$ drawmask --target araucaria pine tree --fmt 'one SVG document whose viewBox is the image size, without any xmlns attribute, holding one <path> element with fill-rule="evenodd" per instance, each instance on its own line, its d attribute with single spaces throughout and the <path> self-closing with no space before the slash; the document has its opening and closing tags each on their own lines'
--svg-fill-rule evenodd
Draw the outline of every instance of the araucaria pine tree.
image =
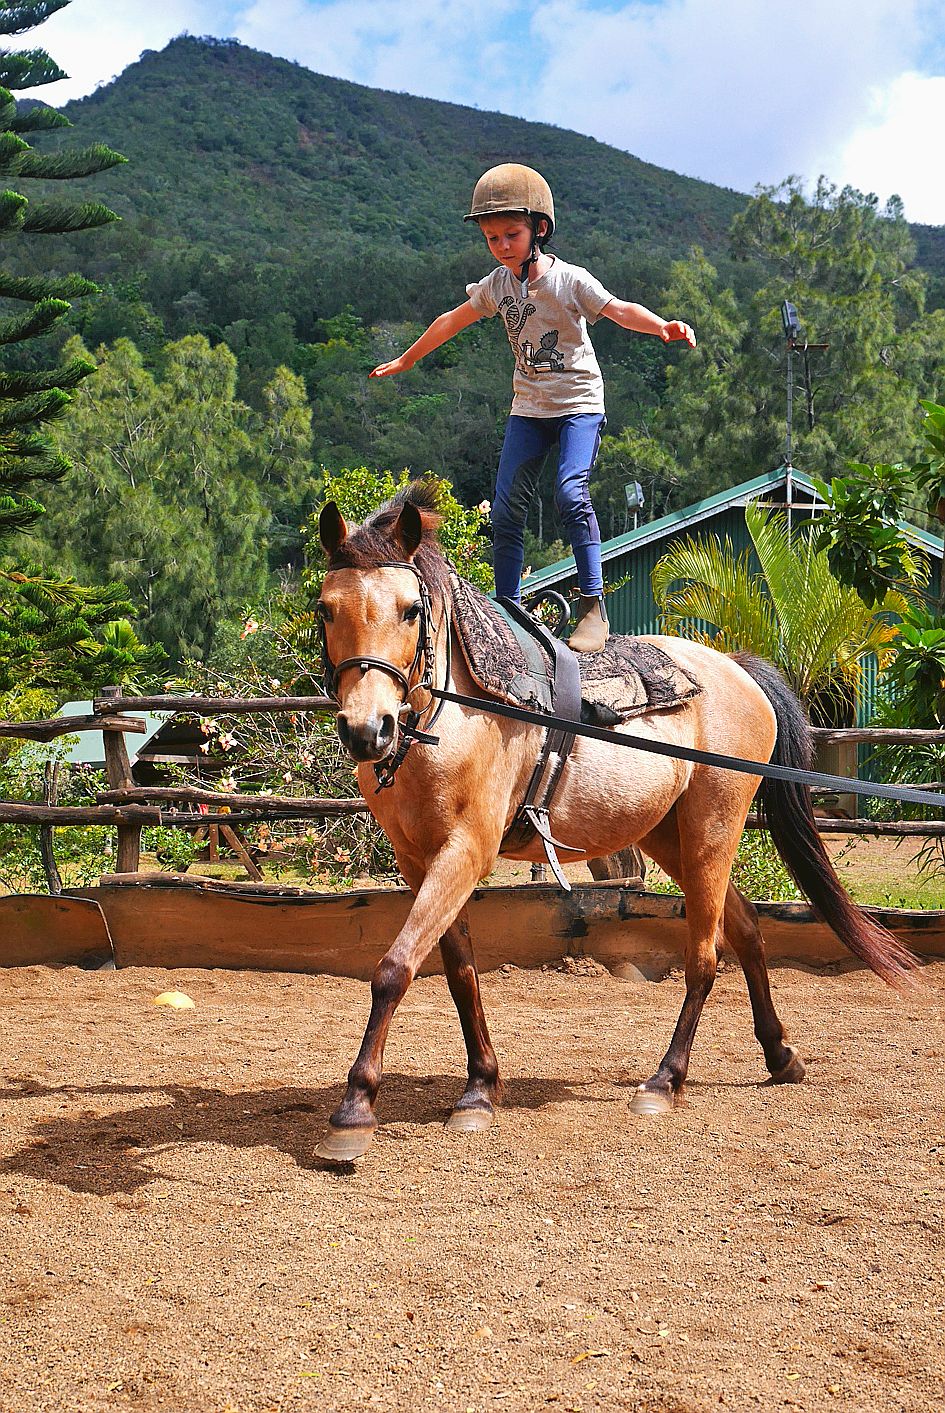
<svg viewBox="0 0 945 1413">
<path fill-rule="evenodd" d="M 70 470 L 70 463 L 58 452 L 45 428 L 68 406 L 73 390 L 95 367 L 88 358 L 75 358 L 56 369 L 24 371 L 23 343 L 47 333 L 71 308 L 70 299 L 98 292 L 96 286 L 78 274 L 45 278 L 13 273 L 0 262 L 0 694 L 44 686 L 62 692 L 93 688 L 154 660 L 120 617 L 133 611 L 121 586 L 85 587 L 32 564 L 11 559 L 11 542 L 45 513 L 35 494 L 44 494 Z M 43 49 L 0 50 L 0 241 L 28 242 L 31 237 L 87 230 L 119 219 L 101 203 L 31 199 L 15 188 L 32 179 L 58 182 L 97 174 L 126 159 L 100 143 L 80 151 L 36 152 L 28 139 L 70 125 L 67 119 L 49 107 L 33 106 L 19 113 L 13 94 L 67 77 Z M 0 37 L 27 33 L 71 0 L 0 0 Z"/>
</svg>

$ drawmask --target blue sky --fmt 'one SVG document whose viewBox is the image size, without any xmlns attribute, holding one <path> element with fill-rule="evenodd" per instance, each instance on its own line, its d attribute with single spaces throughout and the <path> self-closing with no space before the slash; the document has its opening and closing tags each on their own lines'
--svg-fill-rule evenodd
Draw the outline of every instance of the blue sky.
<svg viewBox="0 0 945 1413">
<path fill-rule="evenodd" d="M 496 110 L 577 130 L 665 167 L 745 191 L 795 173 L 811 181 L 820 173 L 886 198 L 897 192 L 911 220 L 945 224 L 945 186 L 940 177 L 945 119 L 945 7 L 937 0 L 715 0 L 429 0 L 160 0 L 77 0 L 21 41 L 24 47 L 42 42 L 72 78 L 42 91 L 53 104 L 91 91 L 120 72 L 143 48 L 159 48 L 180 32 L 231 37 L 325 73 L 376 86 Z"/>
</svg>

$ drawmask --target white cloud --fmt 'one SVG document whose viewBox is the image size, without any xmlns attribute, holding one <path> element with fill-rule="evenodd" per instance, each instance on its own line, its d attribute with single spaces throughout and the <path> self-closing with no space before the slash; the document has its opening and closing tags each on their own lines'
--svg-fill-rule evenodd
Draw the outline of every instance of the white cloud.
<svg viewBox="0 0 945 1413">
<path fill-rule="evenodd" d="M 519 96 L 511 77 L 522 68 L 516 41 L 524 20 L 521 0 L 381 0 L 258 0 L 244 7 L 233 33 L 252 46 L 298 60 L 315 71 L 376 87 L 513 112 Z"/>
<path fill-rule="evenodd" d="M 44 47 L 70 78 L 38 89 L 34 95 L 55 106 L 90 92 L 100 83 L 106 83 L 137 59 L 143 50 L 160 48 L 181 32 L 220 34 L 221 4 L 206 0 L 136 0 L 76 0 L 41 25 L 12 41 L 10 48 Z"/>
<path fill-rule="evenodd" d="M 872 92 L 869 119 L 841 148 L 835 172 L 839 180 L 880 196 L 884 200 L 894 193 L 902 197 L 908 220 L 933 224 L 945 224 L 945 189 L 941 180 L 941 144 L 945 129 L 945 77 L 929 77 L 910 71 L 899 76 L 885 89 Z"/>
<path fill-rule="evenodd" d="M 916 0 L 796 0 L 788 6 L 754 0 L 667 0 L 664 4 L 628 3 L 607 12 L 577 0 L 551 0 L 538 11 L 535 27 L 549 53 L 540 84 L 529 92 L 529 113 L 583 130 L 660 165 L 741 189 L 807 170 L 816 153 L 830 152 L 862 119 L 866 89 L 887 83 L 910 64 L 917 41 Z"/>
</svg>

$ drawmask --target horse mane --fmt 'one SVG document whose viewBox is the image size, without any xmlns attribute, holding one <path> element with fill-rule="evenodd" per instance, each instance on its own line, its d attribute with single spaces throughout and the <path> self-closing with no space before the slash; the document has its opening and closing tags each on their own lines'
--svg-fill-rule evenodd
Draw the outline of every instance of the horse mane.
<svg viewBox="0 0 945 1413">
<path fill-rule="evenodd" d="M 422 525 L 422 539 L 412 559 L 432 594 L 441 597 L 448 592 L 449 568 L 438 542 L 437 531 L 444 517 L 439 508 L 440 490 L 438 482 L 429 477 L 411 481 L 367 517 L 362 524 L 351 527 L 348 534 L 331 556 L 328 565 L 329 570 L 345 568 L 370 569 L 404 559 L 404 551 L 393 531 L 404 506 L 409 503 L 419 512 Z"/>
</svg>

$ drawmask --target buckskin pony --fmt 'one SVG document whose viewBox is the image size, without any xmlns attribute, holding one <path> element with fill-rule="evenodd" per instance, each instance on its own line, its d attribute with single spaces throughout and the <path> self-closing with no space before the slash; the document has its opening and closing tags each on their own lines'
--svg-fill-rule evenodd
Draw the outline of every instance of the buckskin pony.
<svg viewBox="0 0 945 1413">
<path fill-rule="evenodd" d="M 346 1088 L 316 1153 L 327 1161 L 348 1162 L 364 1154 L 372 1138 L 386 1037 L 395 1009 L 430 951 L 439 944 L 447 983 L 458 1012 L 467 1050 L 469 1079 L 447 1122 L 451 1128 L 476 1132 L 491 1125 L 502 1084 L 484 1013 L 465 906 L 475 886 L 493 869 L 538 757 L 544 729 L 435 700 L 429 686 L 477 694 L 461 652 L 450 652 L 451 602 L 448 567 L 437 543 L 434 489 L 415 481 L 358 526 L 348 527 L 334 502 L 320 512 L 320 537 L 329 562 L 319 601 L 328 681 L 338 700 L 337 732 L 357 765 L 358 787 L 388 839 L 414 899 L 407 921 L 373 972 L 370 1018 Z M 685 999 L 668 1049 L 653 1074 L 637 1088 L 630 1108 L 642 1115 L 669 1110 L 686 1077 L 697 1023 L 714 981 L 723 942 L 732 948 L 745 974 L 757 1038 L 773 1084 L 801 1082 L 806 1072 L 774 1009 L 756 909 L 730 881 L 732 862 L 760 778 L 578 738 L 565 766 L 551 812 L 552 834 L 569 845 L 569 861 L 601 857 L 634 843 L 680 885 L 686 905 Z M 746 655 L 731 656 L 682 638 L 654 637 L 655 642 L 704 689 L 674 711 L 635 717 L 632 733 L 749 760 L 809 768 L 812 751 L 810 729 L 801 706 L 773 665 Z M 851 952 L 892 985 L 905 981 L 916 962 L 896 938 L 856 908 L 835 874 L 816 829 L 807 786 L 764 779 L 758 797 L 779 854 L 816 911 Z M 434 719 L 438 745 L 414 744 L 404 753 L 403 716 L 411 710 L 421 730 Z M 545 857 L 538 838 L 508 854 L 535 862 Z M 378 790 L 377 772 L 396 761 L 391 787 Z"/>
</svg>

